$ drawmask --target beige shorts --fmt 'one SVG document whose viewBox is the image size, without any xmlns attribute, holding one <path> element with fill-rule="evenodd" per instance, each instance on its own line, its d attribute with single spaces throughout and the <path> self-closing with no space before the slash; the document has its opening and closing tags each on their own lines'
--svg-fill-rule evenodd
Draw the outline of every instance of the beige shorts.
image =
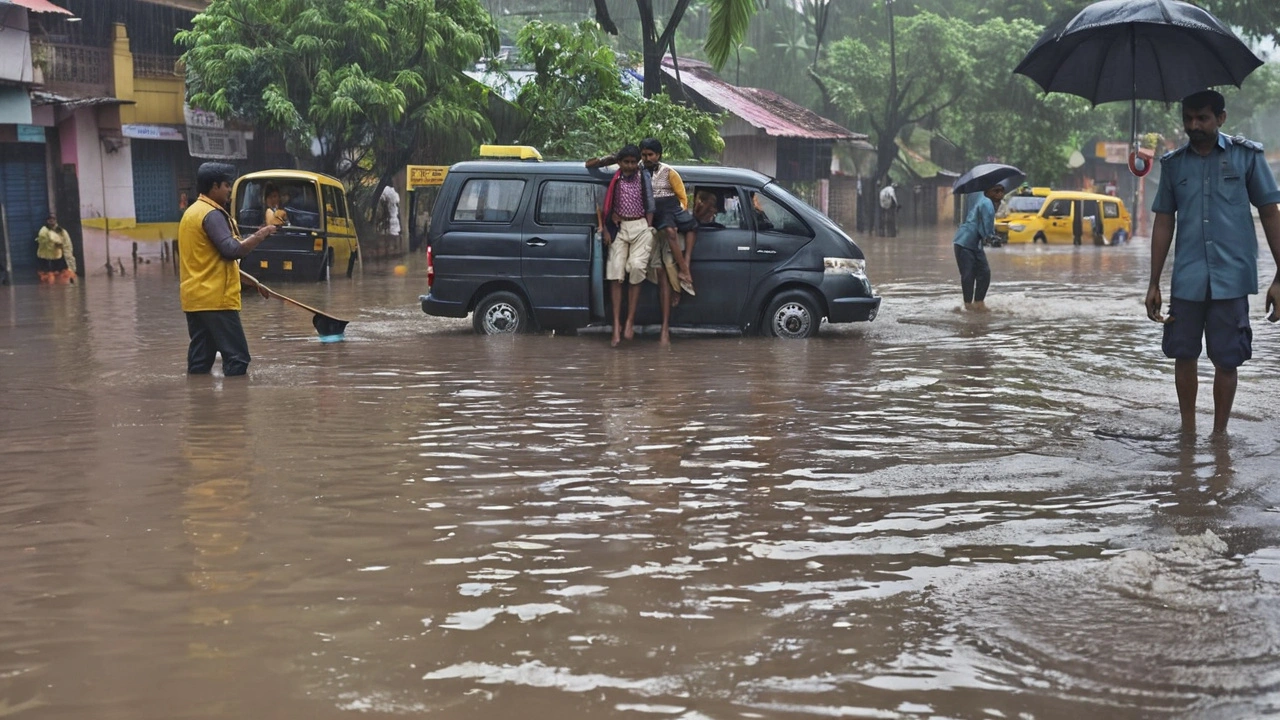
<svg viewBox="0 0 1280 720">
<path fill-rule="evenodd" d="M 612 281 L 620 281 L 626 278 L 632 284 L 639 284 L 645 281 L 654 242 L 654 233 L 644 218 L 635 220 L 624 220 L 609 246 L 606 270 L 606 279 Z"/>
<path fill-rule="evenodd" d="M 659 269 L 664 268 L 670 287 L 677 293 L 681 291 L 679 279 L 679 266 L 672 251 L 671 246 L 664 231 L 656 231 L 655 248 L 651 255 L 649 265 L 650 271 L 647 279 L 651 282 L 658 283 Z M 676 239 L 679 250 L 683 254 L 685 247 L 685 239 L 683 234 L 677 233 Z"/>
</svg>

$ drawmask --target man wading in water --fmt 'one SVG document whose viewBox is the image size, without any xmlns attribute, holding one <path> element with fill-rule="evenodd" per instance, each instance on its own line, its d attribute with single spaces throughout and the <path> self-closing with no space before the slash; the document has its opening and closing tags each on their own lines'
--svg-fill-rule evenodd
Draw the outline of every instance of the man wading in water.
<svg viewBox="0 0 1280 720">
<path fill-rule="evenodd" d="M 1280 260 L 1280 194 L 1260 144 L 1218 132 L 1226 118 L 1224 96 L 1207 89 L 1182 100 L 1183 123 L 1190 142 L 1161 157 L 1162 173 L 1152 210 L 1155 214 L 1151 240 L 1151 274 L 1145 303 L 1149 319 L 1163 323 L 1163 352 L 1175 361 L 1175 379 L 1183 434 L 1195 433 L 1199 359 L 1202 337 L 1214 368 L 1214 434 L 1226 432 L 1237 386 L 1237 368 L 1252 356 L 1248 295 L 1258 292 L 1257 240 L 1249 204 L 1256 206 L 1273 258 Z M 1174 240 L 1177 229 L 1168 318 L 1161 315 L 1162 298 L 1160 280 L 1167 254 Z M 1280 310 L 1280 274 L 1266 292 L 1266 307 L 1274 323 Z"/>
</svg>

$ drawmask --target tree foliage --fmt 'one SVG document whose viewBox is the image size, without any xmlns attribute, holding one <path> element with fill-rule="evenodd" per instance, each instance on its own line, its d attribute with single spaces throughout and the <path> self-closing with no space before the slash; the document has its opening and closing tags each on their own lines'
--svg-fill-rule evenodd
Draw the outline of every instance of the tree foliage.
<svg viewBox="0 0 1280 720">
<path fill-rule="evenodd" d="M 647 98 L 661 93 L 662 59 L 667 54 L 676 54 L 674 42 L 680 25 L 692 0 L 674 0 L 674 6 L 659 31 L 657 21 L 659 17 L 654 0 L 635 0 L 637 15 L 640 25 L 641 50 L 644 72 L 644 93 Z M 714 66 L 718 71 L 744 39 L 752 17 L 760 7 L 761 0 L 704 0 L 710 12 L 710 20 L 703 48 Z M 612 35 L 621 32 L 614 22 L 606 0 L 595 0 L 595 17 L 598 23 Z"/>
<path fill-rule="evenodd" d="M 213 0 L 175 40 L 188 48 L 182 58 L 188 70 L 188 100 L 192 105 L 284 133 L 295 155 L 308 159 L 317 146 L 316 168 L 340 177 L 369 172 L 380 180 L 377 190 L 402 166 L 413 159 L 442 161 L 470 155 L 474 144 L 491 132 L 484 114 L 484 89 L 460 73 L 497 48 L 497 35 L 490 16 L 478 0 Z"/>
<path fill-rule="evenodd" d="M 718 154 L 723 148 L 715 116 L 677 103 L 662 93 L 648 99 L 624 86 L 622 69 L 596 23 L 586 20 L 574 26 L 532 21 L 516 37 L 521 60 L 535 68 L 536 76 L 522 87 L 517 102 L 532 118 L 522 134 L 522 142 L 539 147 L 547 156 L 577 158 L 614 150 L 627 143 L 635 143 L 645 137 L 656 137 L 663 142 L 665 159 L 679 161 L 697 156 L 699 151 Z"/>
</svg>

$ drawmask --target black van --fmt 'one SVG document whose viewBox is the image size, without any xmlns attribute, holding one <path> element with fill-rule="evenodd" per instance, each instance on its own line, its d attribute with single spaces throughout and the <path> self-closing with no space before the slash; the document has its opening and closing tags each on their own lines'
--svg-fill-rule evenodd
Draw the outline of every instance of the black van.
<svg viewBox="0 0 1280 720">
<path fill-rule="evenodd" d="M 471 161 L 451 166 L 438 197 L 428 232 L 429 293 L 420 297 L 423 312 L 432 316 L 463 317 L 473 312 L 473 326 L 478 333 L 493 334 L 542 329 L 568 331 L 606 322 L 605 251 L 597 235 L 597 213 L 613 172 L 565 162 Z M 865 258 L 857 244 L 830 220 L 763 175 L 749 170 L 710 166 L 677 166 L 690 198 L 702 190 L 716 195 L 716 221 L 699 227 L 691 263 L 696 295 L 685 295 L 670 317 L 673 326 L 733 329 L 791 338 L 814 336 L 823 318 L 833 323 L 871 321 L 881 304 L 865 273 Z M 660 323 L 656 285 L 645 283 L 635 321 L 641 325 Z"/>
</svg>

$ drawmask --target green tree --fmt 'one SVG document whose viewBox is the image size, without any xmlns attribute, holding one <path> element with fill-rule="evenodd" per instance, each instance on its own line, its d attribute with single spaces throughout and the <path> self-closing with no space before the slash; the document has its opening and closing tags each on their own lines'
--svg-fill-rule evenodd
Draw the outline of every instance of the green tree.
<svg viewBox="0 0 1280 720">
<path fill-rule="evenodd" d="M 844 38 L 830 44 L 828 54 L 816 71 L 835 105 L 870 129 L 877 151 L 877 166 L 872 178 L 883 179 L 898 156 L 897 136 L 910 126 L 928 121 L 935 124 L 942 112 L 959 102 L 969 88 L 975 69 L 973 46 L 974 27 L 966 22 L 946 19 L 931 13 L 921 13 L 914 16 L 899 19 L 892 47 L 888 38 L 863 40 Z"/>
<path fill-rule="evenodd" d="M 470 154 L 474 144 L 492 132 L 484 113 L 485 90 L 461 74 L 497 48 L 497 36 L 489 14 L 477 0 L 215 0 L 193 20 L 191 30 L 179 32 L 176 41 L 188 48 L 182 58 L 188 70 L 188 100 L 192 105 L 283 133 L 295 155 L 308 159 L 318 147 L 315 165 L 320 170 L 349 180 L 348 186 L 362 186 L 357 176 L 372 174 L 378 181 L 369 202 L 371 207 L 382 187 L 407 160 L 444 161 Z"/>
<path fill-rule="evenodd" d="M 715 116 L 677 103 L 662 94 L 647 98 L 630 92 L 622 83 L 622 69 L 596 23 L 586 20 L 574 26 L 533 21 L 527 24 L 516 39 L 521 59 L 537 70 L 534 78 L 521 89 L 516 103 L 529 114 L 530 122 L 521 135 L 522 142 L 540 147 L 547 156 L 580 158 L 652 136 L 663 142 L 665 158 L 678 161 L 694 157 L 698 148 L 713 154 L 723 150 Z"/>
<path fill-rule="evenodd" d="M 1038 184 L 1052 184 L 1068 171 L 1067 160 L 1085 134 L 1108 132 L 1115 124 L 1103 111 L 1093 110 L 1087 101 L 1070 95 L 1056 94 L 1045 95 L 1034 82 L 1023 76 L 1013 74 L 1007 64 L 1009 47 L 1031 47 L 1042 28 L 1028 20 L 1005 20 L 997 18 L 970 27 L 964 51 L 972 55 L 973 73 L 956 104 L 939 118 L 938 127 L 953 141 L 958 143 L 976 163 L 990 157 L 1016 165 Z"/>
</svg>

